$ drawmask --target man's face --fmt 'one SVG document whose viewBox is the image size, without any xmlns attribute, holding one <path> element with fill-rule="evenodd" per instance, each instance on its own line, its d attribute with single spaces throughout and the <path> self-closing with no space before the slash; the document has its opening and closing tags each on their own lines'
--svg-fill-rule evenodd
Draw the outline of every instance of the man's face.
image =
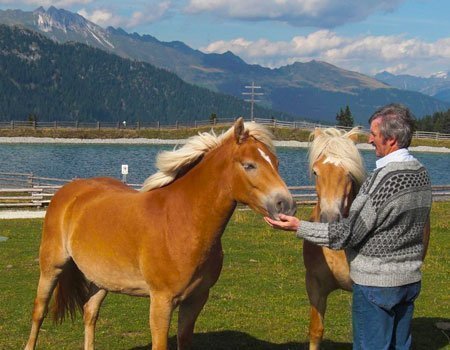
<svg viewBox="0 0 450 350">
<path fill-rule="evenodd" d="M 386 139 L 381 135 L 380 128 L 381 118 L 375 118 L 371 123 L 370 128 L 369 143 L 375 147 L 375 152 L 377 157 L 383 157 L 391 152 L 391 146 L 387 139 Z"/>
</svg>

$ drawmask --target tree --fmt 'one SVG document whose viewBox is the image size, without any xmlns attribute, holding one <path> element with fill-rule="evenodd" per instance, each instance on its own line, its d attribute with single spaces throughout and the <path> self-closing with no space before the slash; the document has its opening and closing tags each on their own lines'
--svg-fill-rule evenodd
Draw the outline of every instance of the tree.
<svg viewBox="0 0 450 350">
<path fill-rule="evenodd" d="M 348 105 L 347 105 L 344 111 L 342 108 L 341 108 L 339 113 L 336 116 L 337 125 L 339 126 L 352 127 L 354 124 L 354 120 L 352 114 Z"/>
</svg>

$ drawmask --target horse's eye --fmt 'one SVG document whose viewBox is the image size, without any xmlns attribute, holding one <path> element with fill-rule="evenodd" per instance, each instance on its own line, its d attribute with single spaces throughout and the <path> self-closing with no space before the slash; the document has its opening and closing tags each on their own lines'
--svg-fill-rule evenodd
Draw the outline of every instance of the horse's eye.
<svg viewBox="0 0 450 350">
<path fill-rule="evenodd" d="M 245 170 L 248 171 L 256 169 L 256 165 L 252 163 L 243 163 L 242 165 Z"/>
</svg>

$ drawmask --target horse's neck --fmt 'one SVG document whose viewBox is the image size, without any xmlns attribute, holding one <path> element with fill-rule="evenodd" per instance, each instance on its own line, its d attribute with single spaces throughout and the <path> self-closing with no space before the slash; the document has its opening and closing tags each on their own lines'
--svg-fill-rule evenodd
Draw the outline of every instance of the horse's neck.
<svg viewBox="0 0 450 350">
<path fill-rule="evenodd" d="M 181 203 L 186 210 L 185 224 L 195 227 L 202 227 L 202 235 L 218 236 L 222 234 L 236 206 L 236 202 L 233 200 L 231 190 L 230 161 L 231 157 L 225 152 L 217 149 L 212 151 L 201 161 L 183 176 L 170 185 L 166 187 L 168 200 L 178 204 L 174 207 L 179 207 Z"/>
</svg>

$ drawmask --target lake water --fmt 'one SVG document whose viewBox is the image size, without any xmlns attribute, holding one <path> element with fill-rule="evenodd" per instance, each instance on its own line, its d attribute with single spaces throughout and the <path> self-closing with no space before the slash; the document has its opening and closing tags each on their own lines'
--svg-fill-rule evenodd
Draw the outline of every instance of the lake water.
<svg viewBox="0 0 450 350">
<path fill-rule="evenodd" d="M 129 172 L 127 179 L 128 183 L 142 183 L 145 179 L 156 171 L 154 164 L 157 153 L 162 150 L 170 150 L 174 147 L 170 145 L 150 145 L 60 144 L 0 144 L 0 172 L 32 173 L 37 176 L 67 179 L 100 176 L 108 176 L 121 179 L 121 164 L 128 164 Z M 280 163 L 280 173 L 289 186 L 307 185 L 311 184 L 307 170 L 307 150 L 302 148 L 292 148 L 278 147 L 277 152 Z M 445 185 L 450 184 L 450 154 L 423 153 L 415 152 L 414 156 L 425 165 L 429 171 L 433 185 Z M 370 171 L 374 169 L 376 158 L 373 151 L 362 151 L 366 167 Z"/>
</svg>

